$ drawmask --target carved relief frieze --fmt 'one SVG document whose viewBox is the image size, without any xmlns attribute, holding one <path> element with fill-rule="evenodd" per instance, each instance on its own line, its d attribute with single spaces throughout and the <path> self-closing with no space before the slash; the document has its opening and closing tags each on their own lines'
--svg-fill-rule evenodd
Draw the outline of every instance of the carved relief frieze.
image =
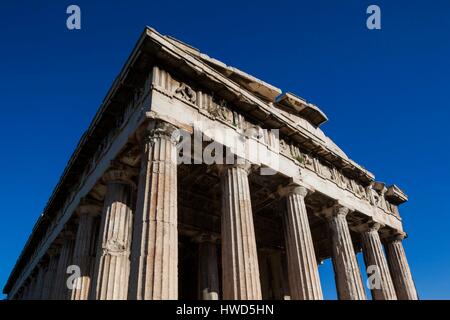
<svg viewBox="0 0 450 320">
<path fill-rule="evenodd" d="M 208 113 L 217 119 L 218 119 L 232 125 L 234 124 L 234 117 L 233 113 L 225 100 L 216 98 L 213 95 L 212 99 L 212 103 L 207 111 L 210 112 Z"/>
<path fill-rule="evenodd" d="M 291 153 L 290 146 L 284 139 L 280 139 L 279 148 L 280 146 L 280 153 L 287 156 L 291 156 Z"/>
<path fill-rule="evenodd" d="M 332 168 L 326 165 L 319 161 L 317 161 L 317 164 L 320 168 L 320 175 L 324 178 L 329 180 L 335 182 L 335 179 Z"/>
<path fill-rule="evenodd" d="M 249 121 L 224 99 L 215 95 L 214 92 L 206 92 L 200 89 L 197 89 L 183 82 L 171 77 L 169 73 L 157 67 L 153 68 L 153 88 L 170 97 L 179 99 L 198 109 L 201 113 L 210 118 L 226 124 L 246 134 L 247 136 L 257 140 L 271 148 L 278 148 L 279 140 L 270 130 L 264 129 L 257 125 Z"/>
<path fill-rule="evenodd" d="M 183 83 L 179 83 L 177 88 L 175 90 L 175 95 L 179 97 L 184 100 L 188 101 L 191 103 L 195 104 L 197 99 L 197 93 L 189 86 Z"/>
<path fill-rule="evenodd" d="M 310 155 L 305 154 L 305 159 L 304 163 L 306 168 L 312 171 L 315 171 L 314 160 L 312 156 Z"/>
</svg>

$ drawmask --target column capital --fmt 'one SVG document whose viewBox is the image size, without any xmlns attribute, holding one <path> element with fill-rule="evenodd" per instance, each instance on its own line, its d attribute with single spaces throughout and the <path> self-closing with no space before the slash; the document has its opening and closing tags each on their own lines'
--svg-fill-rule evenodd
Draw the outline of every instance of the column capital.
<svg viewBox="0 0 450 320">
<path fill-rule="evenodd" d="M 144 130 L 142 134 L 137 135 L 137 140 L 140 142 L 151 142 L 155 138 L 164 138 L 169 139 L 172 143 L 176 144 L 180 140 L 180 135 L 177 133 L 179 129 L 174 125 L 164 120 L 160 119 L 151 119 L 146 125 Z"/>
<path fill-rule="evenodd" d="M 57 244 L 63 244 L 65 240 L 71 240 L 75 239 L 76 232 L 75 234 L 74 226 L 71 223 L 71 225 L 66 225 L 59 235 L 59 239 L 57 240 L 56 241 Z"/>
<path fill-rule="evenodd" d="M 78 208 L 76 209 L 76 213 L 78 217 L 80 217 L 86 215 L 99 216 L 102 212 L 102 204 L 96 201 L 91 199 L 83 198 L 80 202 Z"/>
<path fill-rule="evenodd" d="M 111 164 L 111 168 L 106 171 L 102 178 L 105 183 L 118 183 L 127 184 L 136 189 L 136 185 L 132 178 L 138 174 L 138 170 L 134 168 L 113 161 Z"/>
<path fill-rule="evenodd" d="M 380 228 L 382 228 L 384 225 L 378 222 L 371 220 L 357 226 L 351 229 L 353 229 L 361 233 L 370 232 L 378 232 Z"/>
<path fill-rule="evenodd" d="M 236 163 L 230 164 L 215 164 L 214 167 L 218 175 L 220 176 L 224 175 L 227 171 L 229 169 L 234 168 L 241 169 L 245 171 L 247 175 L 251 172 L 252 168 L 252 166 L 250 162 L 246 160 L 241 159 L 239 160 L 240 159 L 236 160 Z"/>
<path fill-rule="evenodd" d="M 335 204 L 329 207 L 323 209 L 321 212 L 317 213 L 317 215 L 326 219 L 331 219 L 338 216 L 342 216 L 346 217 L 352 210 L 348 208 L 337 203 L 335 203 Z"/>
<path fill-rule="evenodd" d="M 407 239 L 407 235 L 405 232 L 401 231 L 397 231 L 393 232 L 389 235 L 385 237 L 384 236 L 383 242 L 387 243 L 395 241 L 403 241 L 406 237 Z"/>
<path fill-rule="evenodd" d="M 215 234 L 209 233 L 200 233 L 194 237 L 194 241 L 197 243 L 216 243 L 216 242 L 219 238 L 219 236 Z"/>
<path fill-rule="evenodd" d="M 352 211 L 348 208 L 340 205 L 336 205 L 332 207 L 332 214 L 335 216 L 340 215 L 347 216 L 350 211 Z"/>
<path fill-rule="evenodd" d="M 306 187 L 296 184 L 289 184 L 291 185 L 283 186 L 279 186 L 277 191 L 280 196 L 281 197 L 285 197 L 293 194 L 297 194 L 304 198 L 313 191 L 307 189 Z"/>
</svg>

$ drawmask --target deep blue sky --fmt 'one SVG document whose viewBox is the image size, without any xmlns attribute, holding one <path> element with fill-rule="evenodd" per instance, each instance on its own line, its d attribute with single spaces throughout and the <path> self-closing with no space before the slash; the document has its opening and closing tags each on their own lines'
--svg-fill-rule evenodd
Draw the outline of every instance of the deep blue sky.
<svg viewBox="0 0 450 320">
<path fill-rule="evenodd" d="M 58 1 L 46 1 L 3 1 L 0 10 L 0 98 L 1 118 L 0 135 L 1 149 L 0 166 L 3 170 L 0 182 L 1 217 L 0 230 L 0 286 L 4 284 L 35 222 L 45 205 L 81 135 L 89 123 L 144 27 L 148 25 L 193 45 L 209 55 L 241 69 L 287 91 L 293 92 L 320 106 L 330 119 L 322 128 L 350 157 L 376 174 L 378 180 L 399 185 L 410 196 L 410 201 L 400 208 L 409 237 L 404 244 L 420 296 L 424 299 L 450 298 L 450 238 L 448 234 L 450 219 L 449 182 L 450 178 L 449 153 L 450 37 L 450 4 L 449 0 L 417 1 L 366 1 L 360 0 L 330 1 L 185 1 Z M 377 3 L 382 9 L 382 30 L 372 32 L 366 28 L 366 7 Z M 66 7 L 71 4 L 80 5 L 82 13 L 82 29 L 77 31 L 66 30 Z M 329 260 L 320 269 L 326 298 L 336 297 Z"/>
</svg>

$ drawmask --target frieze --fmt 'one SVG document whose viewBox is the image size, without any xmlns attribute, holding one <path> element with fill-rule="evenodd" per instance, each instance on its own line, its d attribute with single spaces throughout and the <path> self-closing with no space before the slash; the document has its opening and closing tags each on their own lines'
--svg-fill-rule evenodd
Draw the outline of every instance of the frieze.
<svg viewBox="0 0 450 320">
<path fill-rule="evenodd" d="M 175 95 L 194 104 L 196 103 L 197 97 L 197 93 L 191 88 L 187 85 L 183 83 L 179 83 L 178 87 L 175 90 Z"/>
</svg>

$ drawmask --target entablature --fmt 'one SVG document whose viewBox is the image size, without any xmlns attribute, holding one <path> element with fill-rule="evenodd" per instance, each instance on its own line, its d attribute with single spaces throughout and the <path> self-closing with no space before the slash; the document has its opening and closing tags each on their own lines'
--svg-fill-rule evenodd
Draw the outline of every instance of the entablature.
<svg viewBox="0 0 450 320">
<path fill-rule="evenodd" d="M 382 214 L 390 215 L 400 220 L 397 207 L 393 204 L 387 201 L 384 195 L 373 189 L 373 183 L 364 184 L 360 181 L 348 176 L 343 171 L 312 152 L 308 152 L 304 147 L 286 137 L 280 137 L 271 130 L 265 128 L 236 108 L 226 100 L 219 98 L 210 92 L 191 83 L 189 84 L 177 79 L 168 72 L 155 65 L 153 72 L 153 89 L 169 100 L 161 100 L 153 94 L 152 105 L 156 113 L 162 112 L 166 115 L 176 118 L 180 121 L 184 121 L 186 125 L 193 125 L 194 119 L 199 119 L 194 115 L 190 116 L 187 109 L 178 109 L 176 99 L 212 121 L 205 127 L 209 127 L 214 123 L 221 123 L 241 135 L 246 136 L 251 132 L 251 137 L 274 152 L 279 153 L 292 161 L 301 170 L 309 170 L 319 177 L 332 183 L 342 190 L 350 192 L 355 198 L 367 202 L 369 207 L 373 207 Z M 191 128 L 190 132 L 195 131 Z"/>
</svg>

